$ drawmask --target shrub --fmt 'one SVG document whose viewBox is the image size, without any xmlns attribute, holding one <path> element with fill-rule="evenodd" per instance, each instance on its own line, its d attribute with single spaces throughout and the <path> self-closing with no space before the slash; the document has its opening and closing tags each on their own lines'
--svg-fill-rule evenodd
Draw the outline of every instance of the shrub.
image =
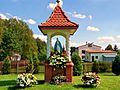
<svg viewBox="0 0 120 90">
<path fill-rule="evenodd" d="M 29 73 L 33 71 L 33 64 L 29 64 L 31 63 L 27 64 L 26 69 L 26 73 Z"/>
<path fill-rule="evenodd" d="M 62 76 L 59 74 L 53 77 L 52 78 L 53 82 L 58 85 L 59 85 L 66 80 L 65 76 Z"/>
<path fill-rule="evenodd" d="M 108 69 L 109 68 L 109 64 L 106 63 L 108 62 L 99 62 L 99 68 L 100 72 L 106 72 Z"/>
<path fill-rule="evenodd" d="M 7 56 L 7 54 L 4 50 L 0 49 L 0 61 L 4 61 L 4 60 Z"/>
<path fill-rule="evenodd" d="M 89 85 L 98 86 L 100 83 L 100 76 L 99 75 L 95 73 L 89 72 L 90 73 L 85 73 L 81 80 L 83 80 L 81 81 L 85 84 L 83 85 Z"/>
<path fill-rule="evenodd" d="M 38 60 L 34 60 L 34 67 L 33 71 L 34 69 L 33 73 L 36 74 L 39 72 L 39 64 Z"/>
<path fill-rule="evenodd" d="M 18 75 L 16 84 L 18 85 L 16 86 L 23 87 L 32 86 L 33 84 L 37 84 L 37 78 L 33 75 L 31 73 L 27 74 L 23 73 L 23 74 Z"/>
<path fill-rule="evenodd" d="M 120 55 L 118 55 L 114 58 L 116 59 L 112 62 L 112 72 L 118 76 L 120 73 Z"/>
<path fill-rule="evenodd" d="M 99 62 L 95 61 L 94 62 L 92 68 L 92 72 L 94 72 L 99 73 L 100 69 L 99 68 Z"/>
<path fill-rule="evenodd" d="M 9 74 L 10 73 L 10 69 L 11 59 L 10 61 L 8 56 L 4 59 L 3 66 L 3 74 Z"/>
<path fill-rule="evenodd" d="M 80 55 L 78 55 L 75 53 L 74 53 L 71 58 L 74 64 L 73 70 L 73 74 L 74 76 L 78 76 L 82 74 L 83 70 L 83 67 L 81 59 L 79 56 Z"/>
</svg>

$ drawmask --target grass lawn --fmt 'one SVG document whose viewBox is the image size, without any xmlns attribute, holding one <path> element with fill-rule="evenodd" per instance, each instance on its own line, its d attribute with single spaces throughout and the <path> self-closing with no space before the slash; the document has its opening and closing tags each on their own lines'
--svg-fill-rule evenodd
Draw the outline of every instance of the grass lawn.
<svg viewBox="0 0 120 90">
<path fill-rule="evenodd" d="M 37 85 L 32 86 L 34 87 L 30 87 L 23 89 L 16 89 L 15 84 L 16 84 L 16 80 L 15 82 L 17 76 L 16 74 L 2 75 L 0 75 L 0 90 L 120 90 L 120 76 L 116 76 L 110 73 L 103 73 L 105 74 L 100 74 L 101 79 L 101 83 L 100 86 L 96 87 L 97 88 L 87 87 L 83 87 L 82 84 L 81 80 L 81 76 L 79 76 L 73 77 L 73 83 L 69 84 L 57 85 L 59 86 L 55 85 L 54 85 L 46 83 L 40 82 L 40 80 L 44 80 L 44 75 L 42 74 L 38 74 L 34 75 L 38 78 L 39 82 L 39 84 Z"/>
</svg>

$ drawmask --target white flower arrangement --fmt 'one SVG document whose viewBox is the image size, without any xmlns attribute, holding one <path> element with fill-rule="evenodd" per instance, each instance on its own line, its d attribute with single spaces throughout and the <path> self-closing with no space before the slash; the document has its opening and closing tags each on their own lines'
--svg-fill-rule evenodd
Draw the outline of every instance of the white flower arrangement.
<svg viewBox="0 0 120 90">
<path fill-rule="evenodd" d="M 100 83 L 100 76 L 99 75 L 95 73 L 89 72 L 90 73 L 85 73 L 81 80 L 83 80 L 81 81 L 85 84 L 83 85 L 89 85 L 98 86 Z"/>
<path fill-rule="evenodd" d="M 51 56 L 50 55 L 49 61 L 49 65 L 59 68 L 65 68 L 66 65 L 65 65 L 68 59 L 65 55 L 64 57 L 62 56 L 53 54 L 55 55 Z"/>
<path fill-rule="evenodd" d="M 23 74 L 18 75 L 17 80 L 16 84 L 17 82 L 17 86 L 23 87 L 32 86 L 33 84 L 37 84 L 37 78 L 33 75 L 30 73 L 27 74 L 23 73 Z"/>
<path fill-rule="evenodd" d="M 56 85 L 60 85 L 64 80 L 65 82 L 66 77 L 64 76 L 62 76 L 58 74 L 59 75 L 57 75 L 53 77 L 52 76 L 53 81 Z"/>
</svg>

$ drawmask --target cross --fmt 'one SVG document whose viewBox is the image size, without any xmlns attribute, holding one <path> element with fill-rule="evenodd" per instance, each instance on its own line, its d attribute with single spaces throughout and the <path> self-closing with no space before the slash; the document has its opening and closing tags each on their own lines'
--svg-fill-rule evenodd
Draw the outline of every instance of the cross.
<svg viewBox="0 0 120 90">
<path fill-rule="evenodd" d="M 61 1 L 59 0 L 55 1 L 58 3 Z"/>
</svg>

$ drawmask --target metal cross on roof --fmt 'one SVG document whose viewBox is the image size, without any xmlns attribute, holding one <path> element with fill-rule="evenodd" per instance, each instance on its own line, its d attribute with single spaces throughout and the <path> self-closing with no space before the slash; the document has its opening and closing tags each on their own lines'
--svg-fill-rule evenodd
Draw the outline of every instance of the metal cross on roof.
<svg viewBox="0 0 120 90">
<path fill-rule="evenodd" d="M 55 1 L 58 3 L 61 1 L 59 0 Z"/>
</svg>

